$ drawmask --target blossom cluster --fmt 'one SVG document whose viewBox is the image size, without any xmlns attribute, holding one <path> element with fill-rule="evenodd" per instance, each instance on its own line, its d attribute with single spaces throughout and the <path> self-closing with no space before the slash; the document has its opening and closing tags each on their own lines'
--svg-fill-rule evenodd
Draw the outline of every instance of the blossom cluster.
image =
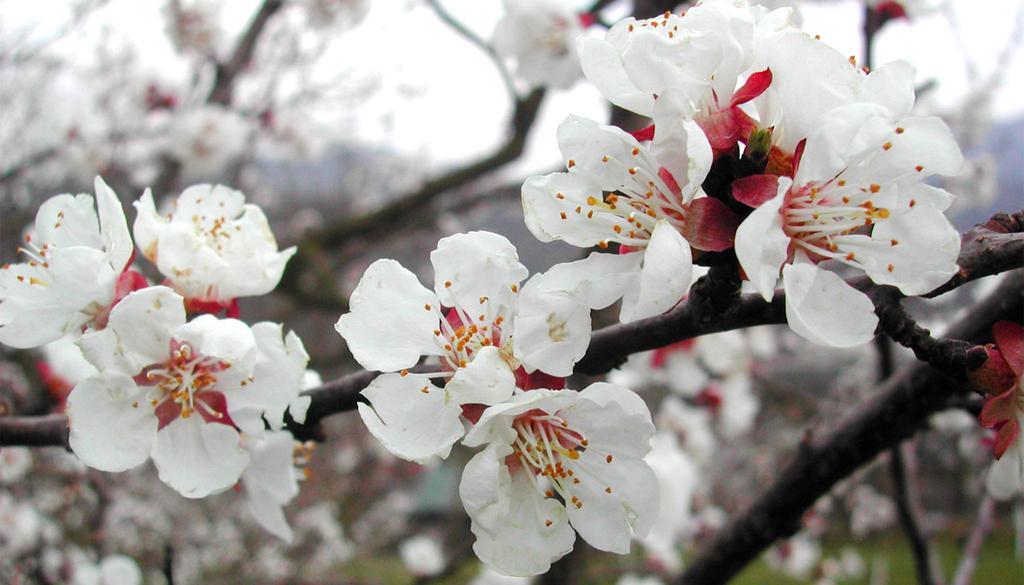
<svg viewBox="0 0 1024 585">
<path fill-rule="evenodd" d="M 944 214 L 954 196 L 929 181 L 958 173 L 964 160 L 950 130 L 938 118 L 914 116 L 914 70 L 900 61 L 869 71 L 794 25 L 790 9 L 769 10 L 740 0 L 706 0 L 682 13 L 619 21 L 601 38 L 582 34 L 592 20 L 536 3 L 506 3 L 509 14 L 496 31 L 495 48 L 528 84 L 566 87 L 581 73 L 612 103 L 648 120 L 636 133 L 577 116 L 567 117 L 556 133 L 566 170 L 527 178 L 521 190 L 525 225 L 542 242 L 560 241 L 589 250 L 586 257 L 531 275 L 511 242 L 497 233 L 475 231 L 443 237 L 431 253 L 432 287 L 394 259 L 378 259 L 365 270 L 335 328 L 359 365 L 378 374 L 363 391 L 358 413 L 369 432 L 394 456 L 420 464 L 449 457 L 458 444 L 475 451 L 462 472 L 458 493 L 471 521 L 476 555 L 493 570 L 516 577 L 540 574 L 573 549 L 577 534 L 598 550 L 626 553 L 637 538 L 664 564 L 679 563 L 679 542 L 691 537 L 690 506 L 717 434 L 727 440 L 749 432 L 760 405 L 751 388 L 752 353 L 765 358 L 773 349 L 755 334 L 724 334 L 663 349 L 579 390 L 568 387 L 591 341 L 592 311 L 611 310 L 621 322 L 643 321 L 673 310 L 712 267 L 768 302 L 782 290 L 789 329 L 815 345 L 855 348 L 873 338 L 878 322 L 871 299 L 845 278 L 856 273 L 908 295 L 927 294 L 956 274 L 961 239 Z M 201 184 L 184 190 L 169 213 L 161 213 L 148 190 L 139 200 L 131 232 L 117 195 L 98 177 L 94 195 L 58 195 L 43 204 L 21 250 L 28 260 L 0 269 L 0 342 L 21 348 L 71 342 L 89 364 L 66 398 L 70 447 L 86 466 L 117 473 L 152 459 L 162 481 L 188 498 L 202 498 L 242 484 L 255 517 L 276 536 L 292 538 L 281 507 L 297 494 L 296 444 L 284 421 L 304 421 L 310 398 L 302 395 L 308 357 L 299 338 L 276 323 L 247 324 L 239 320 L 238 298 L 267 294 L 276 286 L 295 248 L 280 251 L 263 212 L 231 188 Z M 983 380 L 992 393 L 981 420 L 999 431 L 989 490 L 1006 495 L 1022 486 L 1020 326 L 995 333 L 1005 367 Z M 662 404 L 658 433 L 646 401 L 631 389 L 660 376 L 673 393 Z M 422 575 L 441 571 L 429 541 L 409 541 L 402 552 Z M 136 248 L 163 278 L 151 283 L 136 264 Z"/>
<path fill-rule="evenodd" d="M 254 515 L 273 533 L 288 539 L 290 532 L 280 508 L 298 493 L 292 434 L 284 429 L 285 413 L 302 422 L 310 399 L 301 395 L 308 357 L 300 339 L 277 323 L 263 322 L 250 326 L 238 319 L 238 297 L 266 294 L 275 287 L 294 248 L 279 252 L 265 216 L 240 193 L 222 186 L 198 185 L 184 190 L 166 215 L 159 214 L 148 190 L 135 205 L 139 211 L 131 233 L 118 196 L 97 176 L 94 195 L 56 195 L 43 203 L 20 249 L 27 261 L 0 267 L 0 342 L 19 349 L 47 345 L 49 356 L 72 354 L 53 363 L 75 364 L 56 373 L 75 378 L 64 408 L 68 419 L 70 448 L 86 466 L 110 472 L 125 471 L 152 459 L 163 482 L 188 498 L 199 498 L 226 490 L 242 480 Z M 151 284 L 136 263 L 135 245 L 164 278 Z"/>
</svg>

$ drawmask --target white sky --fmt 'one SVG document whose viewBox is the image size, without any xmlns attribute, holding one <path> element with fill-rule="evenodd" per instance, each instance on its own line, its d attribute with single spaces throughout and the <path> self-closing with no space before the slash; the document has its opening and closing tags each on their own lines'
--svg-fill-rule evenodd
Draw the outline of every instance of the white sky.
<svg viewBox="0 0 1024 585">
<path fill-rule="evenodd" d="M 348 135 L 420 156 L 434 166 L 475 158 L 499 144 L 509 102 L 490 60 L 434 17 L 430 9 L 416 0 L 371 0 L 370 14 L 359 27 L 343 32 L 324 57 L 324 71 L 352 71 L 355 79 L 379 79 L 380 88 L 363 107 L 348 113 L 324 112 L 324 124 L 345 124 Z M 909 23 L 889 23 L 876 40 L 876 65 L 902 57 L 917 67 L 919 81 L 936 80 L 928 102 L 942 109 L 963 107 L 970 67 L 976 69 L 978 79 L 985 80 L 993 73 L 997 57 L 1005 50 L 1020 16 L 1021 0 L 950 0 L 946 13 L 940 10 Z M 137 58 L 159 79 L 183 81 L 188 72 L 187 64 L 176 58 L 166 38 L 160 10 L 164 3 L 133 0 L 113 0 L 55 49 L 87 59 L 89 52 L 80 50 L 83 39 L 134 46 Z M 597 92 L 583 81 L 571 90 L 551 96 L 534 131 L 527 157 L 509 172 L 543 171 L 559 163 L 553 129 L 569 113 L 603 119 L 607 110 Z M 800 5 L 804 28 L 847 54 L 861 54 L 861 4 L 854 0 Z M 0 47 L 9 46 L 13 33 L 30 27 L 36 38 L 44 38 L 67 22 L 66 5 L 55 1 L 0 0 Z M 995 117 L 1007 118 L 1024 115 L 1024 50 L 1018 38 L 1016 49 L 1003 71 L 992 102 Z M 449 10 L 486 39 L 500 14 L 500 0 L 446 0 Z M 234 0 L 226 3 L 221 15 L 229 35 L 242 29 L 259 3 L 255 0 Z M 576 6 L 589 3 L 566 0 Z"/>
</svg>

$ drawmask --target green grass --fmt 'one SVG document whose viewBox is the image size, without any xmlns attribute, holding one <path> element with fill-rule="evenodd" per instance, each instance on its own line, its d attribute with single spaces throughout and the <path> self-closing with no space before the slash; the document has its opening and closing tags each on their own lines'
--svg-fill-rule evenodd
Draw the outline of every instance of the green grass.
<svg viewBox="0 0 1024 585">
<path fill-rule="evenodd" d="M 916 585 L 913 559 L 906 541 L 896 534 L 892 534 L 858 543 L 826 543 L 824 554 L 837 556 L 843 547 L 852 545 L 864 559 L 868 572 L 862 579 L 846 581 L 842 585 L 868 585 L 871 562 L 884 559 L 888 566 L 888 585 Z M 1024 585 L 1024 564 L 1014 558 L 1012 535 L 1004 532 L 989 538 L 983 547 L 973 581 L 974 585 Z M 774 571 L 762 559 L 750 564 L 730 585 L 805 585 L 806 581 L 794 580 Z M 938 550 L 947 581 L 951 578 L 960 559 L 961 545 L 954 539 L 948 537 L 938 539 L 934 544 Z"/>
</svg>

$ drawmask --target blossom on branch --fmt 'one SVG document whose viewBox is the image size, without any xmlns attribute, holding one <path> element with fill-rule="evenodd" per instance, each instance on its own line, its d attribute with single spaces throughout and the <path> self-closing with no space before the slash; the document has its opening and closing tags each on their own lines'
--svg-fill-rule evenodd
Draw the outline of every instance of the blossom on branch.
<svg viewBox="0 0 1024 585">
<path fill-rule="evenodd" d="M 125 217 L 117 196 L 99 176 L 95 178 L 96 198 L 83 194 L 78 195 L 62 194 L 48 199 L 40 208 L 36 217 L 34 234 L 27 235 L 20 251 L 28 258 L 28 262 L 3 265 L 0 269 L 0 343 L 19 348 L 36 347 L 68 335 L 80 335 L 85 328 L 103 328 L 113 302 L 137 286 L 137 274 L 126 270 L 132 256 L 132 244 Z"/>
<path fill-rule="evenodd" d="M 187 323 L 183 298 L 166 287 L 152 287 L 130 294 L 112 310 L 107 328 L 85 335 L 80 342 L 85 355 L 101 373 L 78 384 L 67 399 L 71 449 L 88 466 L 107 471 L 123 471 L 137 466 L 152 457 L 161 480 L 186 497 L 199 498 L 227 489 L 236 482 L 251 459 L 240 443 L 240 431 L 256 436 L 265 432 L 264 416 L 272 425 L 298 395 L 307 357 L 300 344 L 289 352 L 268 352 L 253 330 L 240 321 L 203 315 Z M 292 386 L 288 386 L 286 372 L 297 372 Z"/>
<path fill-rule="evenodd" d="M 287 262 L 297 250 L 293 247 L 280 252 L 265 215 L 257 205 L 245 203 L 245 194 L 221 185 L 204 185 L 189 186 L 176 200 L 174 210 L 165 217 L 158 213 L 152 194 L 147 190 L 135 205 L 139 213 L 134 225 L 136 244 L 145 257 L 153 263 L 167 279 L 166 283 L 190 302 L 200 306 L 229 307 L 237 297 L 257 296 L 269 293 L 277 286 Z"/>
<path fill-rule="evenodd" d="M 517 384 L 516 375 L 521 367 L 532 373 L 540 363 L 554 376 L 571 374 L 572 363 L 565 364 L 565 356 L 581 357 L 589 336 L 589 319 L 584 324 L 564 307 L 550 306 L 547 294 L 531 295 L 522 329 L 519 325 L 520 283 L 528 275 L 513 245 L 504 237 L 488 232 L 472 232 L 443 238 L 431 255 L 435 276 L 434 292 L 422 286 L 414 274 L 393 260 L 378 260 L 368 268 L 350 298 L 351 312 L 340 316 L 336 328 L 359 363 L 368 369 L 389 372 L 377 377 L 363 392 L 371 405 L 359 404 L 359 412 L 370 431 L 394 454 L 408 460 L 424 462 L 435 455 L 446 457 L 454 443 L 463 435 L 462 415 L 464 406 L 497 404 L 511 396 Z M 436 372 L 408 372 L 424 356 L 437 358 Z M 525 339 L 530 354 L 520 356 L 515 348 Z M 559 355 L 561 347 L 578 346 L 581 339 L 584 347 Z M 433 379 L 446 380 L 439 386 Z M 538 317 L 545 325 L 537 327 Z"/>
<path fill-rule="evenodd" d="M 786 296 L 787 319 L 792 330 L 815 343 L 837 347 L 855 346 L 871 340 L 877 321 L 871 300 L 831 272 L 820 269 L 819 264 L 831 260 L 865 272 L 876 284 L 897 286 L 906 295 L 924 294 L 940 286 L 956 273 L 961 238 L 943 213 L 953 195 L 924 183 L 928 176 L 956 174 L 962 165 L 962 156 L 948 128 L 936 117 L 893 118 L 887 110 L 874 104 L 852 104 L 829 111 L 796 158 L 794 178 L 755 175 L 733 184 L 733 197 L 755 208 L 736 232 L 736 254 L 746 276 L 765 300 L 771 300 L 781 270 Z"/>
<path fill-rule="evenodd" d="M 584 301 L 593 308 L 601 308 L 624 296 L 620 317 L 624 322 L 663 313 L 681 299 L 689 289 L 692 266 L 691 246 L 699 250 L 721 250 L 731 248 L 737 217 L 720 201 L 704 196 L 699 187 L 711 166 L 711 148 L 697 124 L 682 120 L 669 100 L 660 101 L 666 108 L 658 112 L 674 122 L 660 125 L 651 145 L 643 144 L 622 130 L 571 115 L 558 130 L 559 143 L 568 171 L 528 178 L 521 189 L 526 225 L 540 241 L 562 240 L 575 246 L 607 248 L 610 242 L 620 243 L 619 256 L 593 253 L 589 258 L 552 271 L 565 281 L 560 286 L 581 293 L 578 285 L 584 284 L 600 297 L 583 294 Z"/>
<path fill-rule="evenodd" d="M 474 549 L 479 558 L 497 571 L 517 577 L 545 573 L 553 562 L 572 550 L 576 531 L 595 549 L 624 554 L 629 551 L 632 536 L 646 536 L 658 512 L 657 478 L 645 461 L 655 429 L 646 405 L 634 392 L 608 383 L 595 383 L 581 391 L 540 389 L 518 393 L 504 403 L 488 408 L 464 440 L 470 447 L 486 447 L 467 463 L 460 486 L 460 495 L 472 522 L 471 529 L 476 538 Z"/>
</svg>

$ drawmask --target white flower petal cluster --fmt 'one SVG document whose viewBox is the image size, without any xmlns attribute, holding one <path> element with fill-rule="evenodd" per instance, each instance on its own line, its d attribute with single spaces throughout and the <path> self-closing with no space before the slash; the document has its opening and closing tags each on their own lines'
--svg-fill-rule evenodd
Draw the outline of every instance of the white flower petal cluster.
<svg viewBox="0 0 1024 585">
<path fill-rule="evenodd" d="M 906 117 L 894 119 L 891 112 L 875 104 L 858 103 L 835 108 L 819 119 L 819 127 L 808 137 L 792 180 L 779 177 L 777 193 L 754 210 L 736 232 L 736 253 L 744 272 L 765 300 L 771 300 L 780 271 L 786 295 L 787 320 L 794 331 L 813 342 L 836 347 L 858 346 L 872 338 L 877 322 L 870 299 L 837 276 L 818 267 L 822 261 L 833 260 L 865 272 L 875 283 L 895 286 L 908 295 L 924 294 L 938 287 L 956 273 L 961 238 L 943 213 L 953 196 L 924 182 L 931 175 L 957 173 L 963 158 L 948 128 L 937 117 Z"/>
<path fill-rule="evenodd" d="M 483 448 L 464 468 L 460 492 L 477 539 L 474 549 L 484 562 L 501 573 L 516 576 L 538 575 L 572 548 L 577 531 L 597 549 L 626 553 L 633 535 L 646 535 L 659 505 L 653 473 L 644 461 L 654 429 L 646 404 L 629 390 L 600 382 L 581 392 L 560 389 L 590 341 L 590 307 L 581 299 L 608 304 L 616 297 L 579 278 L 580 267 L 563 265 L 520 284 L 528 275 L 510 241 L 490 232 L 472 232 L 443 238 L 431 255 L 435 284 L 433 292 L 420 284 L 415 275 L 392 260 L 379 260 L 368 268 L 350 298 L 351 312 L 341 316 L 336 327 L 358 361 L 367 369 L 384 371 L 362 392 L 370 404 L 359 404 L 359 412 L 368 429 L 393 454 L 418 463 L 447 455 L 460 438 L 466 446 Z M 426 355 L 432 364 L 410 371 Z"/>
<path fill-rule="evenodd" d="M 48 199 L 40 208 L 36 217 L 34 233 L 27 235 L 20 250 L 28 258 L 28 262 L 3 265 L 0 269 L 0 342 L 15 348 L 36 347 L 68 335 L 80 335 L 86 327 L 101 327 L 116 297 L 119 280 L 126 269 L 132 255 L 132 244 L 125 217 L 116 194 L 98 176 L 95 181 L 96 196 L 62 194 Z"/>
<path fill-rule="evenodd" d="M 576 532 L 596 549 L 623 554 L 628 552 L 631 537 L 647 535 L 658 512 L 657 478 L 644 460 L 655 430 L 645 403 L 633 392 L 607 383 L 595 383 L 581 391 L 540 389 L 518 393 L 505 403 L 488 408 L 465 438 L 468 446 L 485 447 L 466 464 L 459 492 L 472 521 L 476 554 L 487 564 L 506 574 L 524 576 L 542 573 L 572 549 Z"/>
<path fill-rule="evenodd" d="M 241 446 L 241 432 L 259 437 L 265 430 L 265 423 L 278 430 L 282 426 L 284 409 L 297 400 L 308 357 L 297 338 L 282 339 L 280 327 L 249 327 L 236 319 L 219 319 L 207 314 L 187 322 L 184 299 L 166 287 L 158 286 L 131 293 L 111 311 L 107 328 L 84 335 L 80 343 L 86 357 L 101 372 L 77 385 L 67 400 L 71 448 L 86 465 L 106 471 L 124 471 L 152 458 L 162 481 L 186 497 L 199 498 L 233 487 L 250 462 L 250 454 Z"/>
<path fill-rule="evenodd" d="M 335 326 L 356 359 L 365 369 L 383 371 L 363 392 L 370 405 L 359 404 L 359 413 L 370 430 L 393 454 L 411 461 L 425 462 L 434 456 L 447 457 L 453 444 L 465 434 L 461 419 L 465 407 L 495 405 L 511 397 L 516 387 L 516 377 L 539 369 L 552 376 L 568 376 L 589 341 L 590 325 L 589 314 L 564 292 L 547 293 L 528 284 L 520 291 L 520 284 L 528 274 L 514 247 L 505 237 L 488 232 L 472 232 L 443 238 L 431 254 L 435 283 L 433 292 L 420 284 L 415 275 L 394 260 L 378 260 L 367 269 L 350 298 L 351 311 L 341 316 Z M 425 355 L 436 362 L 429 372 L 409 372 Z"/>
<path fill-rule="evenodd" d="M 958 271 L 959 237 L 944 214 L 954 196 L 926 182 L 930 177 L 957 175 L 964 160 L 948 128 L 938 118 L 913 116 L 914 70 L 901 60 L 868 72 L 832 48 L 795 28 L 790 9 L 769 10 L 740 0 L 706 0 L 678 15 L 670 13 L 646 20 L 627 19 L 614 25 L 603 38 L 579 39 L 583 72 L 612 103 L 651 118 L 652 125 L 634 134 L 571 116 L 559 128 L 558 139 L 567 171 L 527 178 L 521 193 L 527 226 L 542 241 L 560 240 L 582 247 L 618 245 L 619 255 L 593 254 L 585 260 L 551 269 L 561 280 L 545 276 L 547 289 L 568 292 L 592 309 L 602 308 L 621 298 L 620 320 L 630 321 L 666 312 L 687 294 L 694 263 L 721 264 L 723 256 L 738 258 L 738 271 L 768 301 L 781 277 L 786 296 L 787 320 L 794 331 L 817 344 L 848 348 L 868 341 L 877 324 L 871 301 L 836 274 L 817 267 L 827 260 L 863 271 L 877 284 L 897 286 L 906 295 L 924 294 L 940 286 Z"/>
<path fill-rule="evenodd" d="M 165 217 L 158 212 L 152 195 L 148 190 L 135 205 L 139 213 L 134 225 L 136 244 L 145 257 L 158 267 L 170 286 L 191 301 L 228 305 L 237 297 L 266 295 L 278 284 L 287 262 L 297 250 L 293 247 L 280 252 L 265 215 L 258 206 L 246 203 L 244 193 L 223 186 L 203 184 L 188 188 L 176 199 L 174 210 Z"/>
</svg>

